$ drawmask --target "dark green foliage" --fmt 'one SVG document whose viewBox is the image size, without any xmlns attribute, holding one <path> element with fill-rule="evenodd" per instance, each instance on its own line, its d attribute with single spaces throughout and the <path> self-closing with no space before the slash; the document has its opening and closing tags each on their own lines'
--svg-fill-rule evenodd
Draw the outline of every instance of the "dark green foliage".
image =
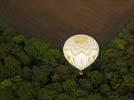
<svg viewBox="0 0 134 100">
<path fill-rule="evenodd" d="M 48 90 L 44 88 L 41 88 L 38 93 L 38 100 L 50 100 L 54 99 L 55 94 L 54 94 L 52 90 Z"/>
<path fill-rule="evenodd" d="M 48 52 L 46 52 L 48 48 L 48 45 L 46 43 L 39 41 L 41 40 L 34 39 L 30 39 L 29 42 L 28 40 L 24 49 L 29 56 L 34 59 L 38 60 L 42 60 L 46 54 Z"/>
<path fill-rule="evenodd" d="M 78 85 L 75 80 L 74 80 L 68 79 L 70 80 L 65 80 L 67 81 L 63 82 L 63 86 L 64 90 L 68 92 L 76 90 L 78 87 Z"/>
<path fill-rule="evenodd" d="M 13 37 L 13 41 L 18 44 L 23 43 L 27 42 L 26 41 L 24 36 L 22 35 L 16 35 Z"/>
<path fill-rule="evenodd" d="M 4 61 L 4 65 L 6 74 L 8 77 L 20 74 L 21 73 L 20 62 L 13 57 L 11 56 L 7 57 L 5 57 Z"/>
<path fill-rule="evenodd" d="M 7 89 L 1 89 L 0 92 L 0 100 L 15 100 L 15 96 L 13 92 L 10 88 L 5 88 Z"/>
<path fill-rule="evenodd" d="M 22 77 L 26 80 L 31 80 L 32 78 L 32 73 L 33 73 L 31 68 L 27 67 L 23 67 L 22 72 Z"/>
<path fill-rule="evenodd" d="M 47 53 L 44 55 L 44 59 L 43 59 L 46 64 L 54 66 L 60 63 L 61 64 L 62 64 L 66 61 L 65 60 L 63 56 L 62 52 L 56 49 L 49 49 Z"/>
<path fill-rule="evenodd" d="M 133 21 L 124 29 L 120 32 L 119 37 L 114 40 L 106 49 L 102 49 L 99 57 L 95 64 L 86 69 L 84 75 L 80 76 L 77 69 L 74 68 L 66 62 L 62 52 L 60 50 L 52 48 L 48 43 L 38 39 L 34 38 L 28 38 L 21 34 L 15 32 L 0 20 L 0 27 L 5 31 L 0 33 L 0 100 L 134 100 L 134 41 L 134 26 L 133 28 L 134 23 Z"/>
<path fill-rule="evenodd" d="M 35 81 L 37 81 L 45 83 L 49 81 L 49 77 L 48 77 L 50 73 L 49 67 L 46 65 L 47 66 L 43 65 L 45 66 L 34 66 L 32 71 L 33 71 L 32 79 Z"/>
<path fill-rule="evenodd" d="M 107 84 L 102 84 L 100 87 L 100 92 L 105 95 L 109 95 L 111 91 L 110 86 Z"/>
<path fill-rule="evenodd" d="M 89 93 L 87 100 L 101 100 L 105 100 L 103 99 L 102 98 L 100 94 L 95 94 L 91 93 L 90 95 Z"/>
<path fill-rule="evenodd" d="M 98 71 L 93 71 L 88 74 L 92 84 L 94 87 L 98 87 L 100 84 L 104 82 L 103 75 L 103 74 Z"/>
<path fill-rule="evenodd" d="M 35 92 L 35 91 L 31 83 L 24 83 L 26 82 L 19 84 L 17 91 L 17 93 L 19 100 L 32 100 L 34 98 Z"/>
</svg>

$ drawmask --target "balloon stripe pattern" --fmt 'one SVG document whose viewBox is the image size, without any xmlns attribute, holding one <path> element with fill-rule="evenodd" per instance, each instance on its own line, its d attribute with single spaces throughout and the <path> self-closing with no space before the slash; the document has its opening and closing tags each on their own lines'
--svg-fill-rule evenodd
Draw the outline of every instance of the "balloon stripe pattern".
<svg viewBox="0 0 134 100">
<path fill-rule="evenodd" d="M 82 34 L 78 34 L 80 35 L 75 35 L 69 38 L 65 43 L 63 47 L 63 52 L 65 57 L 69 63 L 75 67 L 80 70 L 83 70 L 89 66 L 95 61 L 98 56 L 99 52 L 99 46 L 95 39 L 90 36 Z"/>
</svg>

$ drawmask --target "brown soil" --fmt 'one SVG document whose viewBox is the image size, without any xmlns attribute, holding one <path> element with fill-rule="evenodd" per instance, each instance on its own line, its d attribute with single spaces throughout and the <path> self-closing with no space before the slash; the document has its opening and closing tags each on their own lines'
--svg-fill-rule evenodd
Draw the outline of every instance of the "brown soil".
<svg viewBox="0 0 134 100">
<path fill-rule="evenodd" d="M 6 19 L 10 26 L 11 26 L 17 30 L 17 31 L 25 33 L 29 35 L 34 35 L 40 37 L 49 41 L 55 46 L 61 48 L 68 37 L 75 34 L 82 34 L 82 33 L 90 35 L 94 37 L 98 41 L 101 46 L 104 46 L 116 36 L 118 31 L 133 17 L 134 13 L 134 0 L 0 0 L 0 14 Z"/>
</svg>

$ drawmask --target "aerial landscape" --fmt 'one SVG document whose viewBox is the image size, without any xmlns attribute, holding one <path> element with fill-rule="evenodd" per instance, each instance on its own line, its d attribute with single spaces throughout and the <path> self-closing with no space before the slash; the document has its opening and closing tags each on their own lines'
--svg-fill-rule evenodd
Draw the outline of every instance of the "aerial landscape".
<svg viewBox="0 0 134 100">
<path fill-rule="evenodd" d="M 111 0 L 66 0 L 25 0 L 21 1 L 15 0 L 0 0 L 0 100 L 134 100 L 134 30 L 134 0 L 117 0 L 119 1 Z M 85 55 L 91 58 L 87 58 L 88 64 L 82 61 L 82 60 Z M 78 57 L 71 58 L 79 53 L 86 54 Z M 88 53 L 91 49 L 97 51 L 92 53 Z M 73 51 L 73 55 L 66 51 L 68 48 L 72 53 Z M 79 66 L 79 64 L 85 64 L 85 67 Z M 73 36 L 75 39 L 70 40 Z M 92 39 L 92 41 L 88 41 L 88 39 Z M 83 43 L 88 43 L 86 45 Z"/>
</svg>

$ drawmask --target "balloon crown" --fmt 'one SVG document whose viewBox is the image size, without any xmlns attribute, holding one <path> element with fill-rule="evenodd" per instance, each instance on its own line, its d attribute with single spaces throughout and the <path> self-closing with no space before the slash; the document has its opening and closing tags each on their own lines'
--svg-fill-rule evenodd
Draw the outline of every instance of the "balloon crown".
<svg viewBox="0 0 134 100">
<path fill-rule="evenodd" d="M 88 42 L 88 38 L 83 35 L 84 36 L 76 36 L 74 39 L 75 43 L 83 44 Z"/>
</svg>

